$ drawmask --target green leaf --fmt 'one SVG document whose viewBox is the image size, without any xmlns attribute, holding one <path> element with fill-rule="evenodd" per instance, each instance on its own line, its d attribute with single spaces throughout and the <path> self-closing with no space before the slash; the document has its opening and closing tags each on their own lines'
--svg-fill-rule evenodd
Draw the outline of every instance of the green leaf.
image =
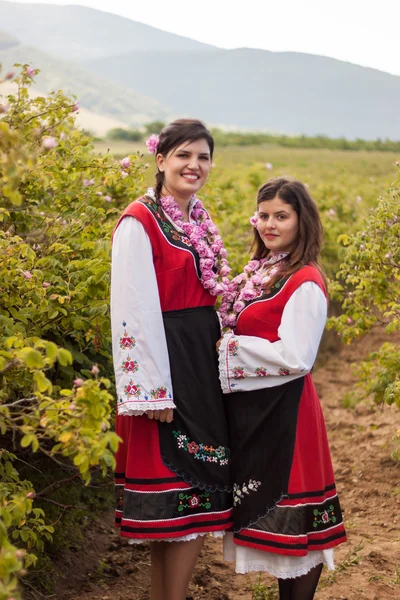
<svg viewBox="0 0 400 600">
<path fill-rule="evenodd" d="M 47 379 L 42 371 L 36 371 L 33 377 L 39 391 L 40 392 L 46 392 L 44 391 L 49 390 L 51 391 L 52 386 L 51 382 Z"/>
<path fill-rule="evenodd" d="M 66 366 L 72 364 L 72 354 L 67 350 L 63 348 L 59 348 L 57 352 L 58 360 L 62 366 Z"/>
<path fill-rule="evenodd" d="M 52 342 L 47 342 L 45 347 L 46 349 L 46 353 L 47 355 L 51 360 L 53 362 L 56 360 L 57 356 L 57 345 Z"/>
<path fill-rule="evenodd" d="M 36 436 L 33 434 L 28 434 L 23 436 L 20 443 L 22 447 L 27 447 L 36 440 Z"/>
<path fill-rule="evenodd" d="M 44 361 L 42 356 L 40 352 L 32 348 L 24 348 L 18 352 L 17 357 L 21 360 L 31 369 L 39 369 L 44 367 Z"/>
</svg>

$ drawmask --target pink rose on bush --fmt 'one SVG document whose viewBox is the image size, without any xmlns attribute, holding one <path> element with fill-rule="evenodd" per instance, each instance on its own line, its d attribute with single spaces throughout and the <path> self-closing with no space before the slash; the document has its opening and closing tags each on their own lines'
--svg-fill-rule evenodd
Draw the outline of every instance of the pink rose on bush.
<svg viewBox="0 0 400 600">
<path fill-rule="evenodd" d="M 45 136 L 42 141 L 42 145 L 46 150 L 50 150 L 55 148 L 57 145 L 57 141 L 54 137 L 50 136 Z"/>
<path fill-rule="evenodd" d="M 120 162 L 121 167 L 125 169 L 127 169 L 131 166 L 131 162 L 129 157 L 124 157 Z"/>
</svg>

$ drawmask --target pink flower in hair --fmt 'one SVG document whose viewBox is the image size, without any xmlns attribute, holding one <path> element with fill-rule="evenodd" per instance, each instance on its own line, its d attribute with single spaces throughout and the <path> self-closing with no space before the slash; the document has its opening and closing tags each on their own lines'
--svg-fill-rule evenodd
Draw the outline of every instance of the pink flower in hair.
<svg viewBox="0 0 400 600">
<path fill-rule="evenodd" d="M 149 153 L 154 154 L 156 153 L 159 141 L 159 137 L 157 134 L 153 134 L 147 139 L 146 143 Z"/>
<path fill-rule="evenodd" d="M 257 210 L 251 218 L 250 217 L 250 222 L 252 226 L 256 228 L 257 227 L 258 219 L 258 212 Z"/>
</svg>

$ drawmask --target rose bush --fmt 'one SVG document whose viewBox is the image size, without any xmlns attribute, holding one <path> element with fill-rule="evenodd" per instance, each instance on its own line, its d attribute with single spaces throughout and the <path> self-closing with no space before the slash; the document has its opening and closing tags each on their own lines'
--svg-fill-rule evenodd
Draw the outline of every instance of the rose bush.
<svg viewBox="0 0 400 600">
<path fill-rule="evenodd" d="M 109 154 L 101 156 L 94 153 L 90 138 L 74 127 L 74 116 L 80 105 L 59 91 L 45 97 L 29 98 L 29 86 L 38 71 L 26 65 L 18 65 L 20 73 L 14 78 L 16 93 L 0 99 L 0 104 L 5 108 L 0 116 L 0 236 L 0 428 L 3 442 L 0 453 L 0 600 L 19 597 L 18 580 L 30 565 L 34 565 L 46 539 L 51 537 L 53 530 L 40 506 L 51 501 L 52 492 L 76 478 L 89 482 L 92 472 L 113 467 L 118 438 L 111 430 L 113 398 L 109 377 L 112 373 L 110 331 L 108 314 L 109 288 L 110 236 L 120 207 L 138 195 L 144 169 L 139 156 L 132 155 L 119 162 Z M 30 453 L 40 453 L 56 465 L 52 482 L 35 489 L 34 483 L 19 475 L 19 465 L 30 463 Z M 68 467 L 68 477 L 62 474 Z"/>
</svg>

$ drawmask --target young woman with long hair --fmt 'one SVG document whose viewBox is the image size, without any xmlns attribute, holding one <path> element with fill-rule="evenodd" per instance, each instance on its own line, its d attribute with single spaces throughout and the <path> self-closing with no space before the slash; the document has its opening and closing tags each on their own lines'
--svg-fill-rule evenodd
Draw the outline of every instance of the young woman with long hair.
<svg viewBox="0 0 400 600">
<path fill-rule="evenodd" d="M 278 578 L 280 600 L 313 600 L 323 564 L 333 569 L 333 548 L 346 539 L 334 478 L 323 415 L 311 374 L 327 316 L 327 300 L 326 279 L 319 263 L 322 235 L 322 228 L 317 208 L 304 185 L 286 178 L 278 178 L 268 182 L 259 189 L 256 212 L 251 221 L 254 227 L 254 255 L 241 274 L 234 279 L 223 297 L 221 315 L 223 324 L 233 329 L 218 342 L 221 385 L 225 395 L 232 456 L 234 534 L 224 538 L 225 558 L 235 562 L 237 572 L 266 571 Z"/>
<path fill-rule="evenodd" d="M 117 524 L 123 535 L 133 543 L 149 541 L 151 548 L 151 600 L 184 600 L 191 575 L 206 532 L 221 536 L 231 524 L 231 494 L 229 490 L 229 456 L 227 427 L 218 375 L 218 363 L 215 345 L 220 335 L 219 323 L 214 306 L 217 297 L 228 285 L 226 253 L 217 229 L 196 194 L 204 185 L 210 172 L 214 143 L 211 134 L 199 120 L 182 119 L 170 123 L 158 137 L 152 136 L 147 146 L 156 154 L 157 173 L 155 187 L 127 207 L 118 222 L 113 236 L 111 302 L 113 349 L 118 405 L 116 431 L 123 440 L 116 455 Z"/>
</svg>

